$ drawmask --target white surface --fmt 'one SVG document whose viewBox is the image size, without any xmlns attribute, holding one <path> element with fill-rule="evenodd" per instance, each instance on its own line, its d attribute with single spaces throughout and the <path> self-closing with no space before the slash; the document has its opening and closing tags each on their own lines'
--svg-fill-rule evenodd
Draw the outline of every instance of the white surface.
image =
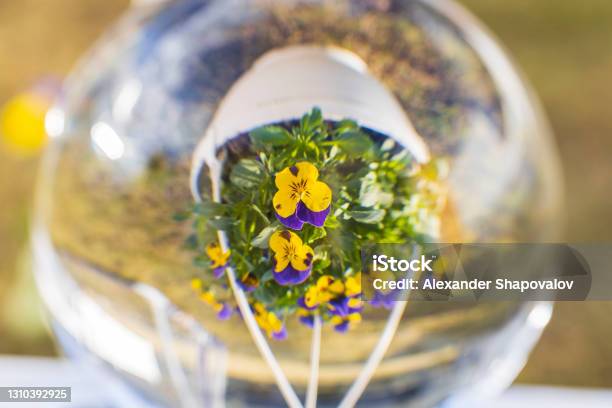
<svg viewBox="0 0 612 408">
<path fill-rule="evenodd" d="M 612 407 L 612 390 L 604 389 L 589 389 L 569 388 L 546 386 L 534 386 L 518 385 L 512 387 L 508 390 L 500 397 L 491 403 L 487 403 L 473 408 L 488 408 L 492 407 L 499 408 L 540 408 L 549 406 L 557 408 L 570 408 L 581 407 L 595 408 Z"/>
<path fill-rule="evenodd" d="M 203 164 L 213 161 L 218 147 L 239 134 L 267 124 L 296 119 L 316 106 L 321 109 L 324 118 L 334 120 L 349 118 L 356 120 L 360 125 L 390 136 L 409 151 L 420 162 L 427 162 L 430 156 L 428 148 L 397 100 L 389 90 L 368 72 L 366 64 L 356 55 L 343 49 L 317 46 L 292 46 L 270 51 L 258 59 L 253 66 L 230 89 L 218 108 L 212 121 L 195 151 L 192 168 L 192 188 L 197 197 L 197 178 Z"/>
<path fill-rule="evenodd" d="M 119 389 L 107 378 L 96 377 L 91 373 L 84 372 L 67 360 L 30 357 L 19 357 L 5 356 L 0 358 L 0 386 L 72 386 L 72 403 L 58 403 L 20 404 L 19 407 L 45 407 L 96 408 L 109 406 L 109 397 L 114 391 Z M 584 389 L 543 386 L 529 386 L 519 385 L 511 388 L 495 401 L 484 403 L 480 406 L 473 406 L 469 408 L 539 408 L 552 405 L 556 408 L 565 408 L 584 407 L 595 408 L 612 407 L 612 390 L 602 389 Z M 11 406 L 7 403 L 0 403 L 0 407 Z M 462 408 L 451 404 L 452 408 Z"/>
</svg>

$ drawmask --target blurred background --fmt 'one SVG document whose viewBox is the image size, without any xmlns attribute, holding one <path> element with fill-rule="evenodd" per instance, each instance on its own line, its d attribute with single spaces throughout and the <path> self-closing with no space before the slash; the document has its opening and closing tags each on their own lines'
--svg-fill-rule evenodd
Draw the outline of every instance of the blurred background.
<svg viewBox="0 0 612 408">
<path fill-rule="evenodd" d="M 464 4 L 487 24 L 507 48 L 539 94 L 553 127 L 565 173 L 567 216 L 566 240 L 570 242 L 599 242 L 612 240 L 612 114 L 612 2 L 608 0 L 554 0 L 541 1 L 461 0 Z M 23 0 L 19 1 L 0 1 L 0 106 L 44 77 L 61 77 L 68 73 L 77 60 L 121 13 L 128 5 L 127 0 Z M 27 239 L 28 217 L 39 157 L 35 148 L 28 152 L 14 152 L 5 144 L 0 146 L 0 354 L 54 355 L 56 350 L 48 332 L 31 277 L 25 272 L 27 259 L 23 254 Z M 612 302 L 558 302 L 551 322 L 517 382 L 592 387 L 612 387 Z"/>
</svg>

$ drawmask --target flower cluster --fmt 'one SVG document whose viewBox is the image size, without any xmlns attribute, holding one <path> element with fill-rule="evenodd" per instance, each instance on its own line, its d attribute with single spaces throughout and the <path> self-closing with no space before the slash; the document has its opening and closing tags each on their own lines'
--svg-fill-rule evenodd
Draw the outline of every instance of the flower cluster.
<svg viewBox="0 0 612 408">
<path fill-rule="evenodd" d="M 307 326 L 312 326 L 316 310 L 325 317 L 329 317 L 336 331 L 341 332 L 345 332 L 352 326 L 361 321 L 361 312 L 363 305 L 361 298 L 361 276 L 358 274 L 354 276 L 347 278 L 344 282 L 329 275 L 321 276 L 316 283 L 310 286 L 303 297 L 298 300 L 298 304 L 301 308 L 300 313 L 300 321 Z"/>
<path fill-rule="evenodd" d="M 220 301 L 214 294 L 223 294 L 222 299 L 230 297 L 225 271 L 231 265 L 237 284 L 245 293 L 258 325 L 271 339 L 287 338 L 285 322 L 297 313 L 300 322 L 311 327 L 315 319 L 331 324 L 337 332 L 345 332 L 361 321 L 364 307 L 361 297 L 361 248 L 365 243 L 386 242 L 426 242 L 434 238 L 439 225 L 440 207 L 444 191 L 438 182 L 440 172 L 434 162 L 422 165 L 415 163 L 407 150 L 385 135 L 361 128 L 353 120 L 325 121 L 316 107 L 297 121 L 284 122 L 255 129 L 247 134 L 239 135 L 225 147 L 221 176 L 221 200 L 213 201 L 208 177 L 200 176 L 202 199 L 183 219 L 193 216 L 193 233 L 186 245 L 199 252 L 193 263 L 206 272 L 197 282 L 200 298 L 215 309 L 220 317 L 229 317 L 233 309 L 228 302 Z M 370 306 L 390 308 L 394 300 L 394 293 L 376 293 Z M 232 253 L 220 245 L 218 231 L 223 231 Z"/>
</svg>

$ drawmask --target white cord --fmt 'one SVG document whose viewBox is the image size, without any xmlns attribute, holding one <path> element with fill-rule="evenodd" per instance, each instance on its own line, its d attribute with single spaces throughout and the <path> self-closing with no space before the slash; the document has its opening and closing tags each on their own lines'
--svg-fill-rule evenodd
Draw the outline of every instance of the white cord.
<svg viewBox="0 0 612 408">
<path fill-rule="evenodd" d="M 397 300 L 387 322 L 384 330 L 379 340 L 370 356 L 358 376 L 341 402 L 338 407 L 341 408 L 352 408 L 360 398 L 371 379 L 373 375 L 383 358 L 391 342 L 395 335 L 396 331 L 406 307 L 406 300 Z"/>
<path fill-rule="evenodd" d="M 178 356 L 175 349 L 173 334 L 169 321 L 168 312 L 170 305 L 166 297 L 154 288 L 143 284 L 139 283 L 133 286 L 135 291 L 143 296 L 149 302 L 152 309 L 155 325 L 160 335 L 161 344 L 166 365 L 171 381 L 175 388 L 175 393 L 183 408 L 195 408 L 200 404 L 193 397 L 186 374 L 182 367 Z"/>
<path fill-rule="evenodd" d="M 315 408 L 317 404 L 318 383 L 319 375 L 320 356 L 321 336 L 321 320 L 318 314 L 315 314 L 313 318 L 313 333 L 311 346 L 310 367 L 311 371 L 306 395 L 305 408 Z"/>
<path fill-rule="evenodd" d="M 291 385 L 271 350 L 267 341 L 259 328 L 244 292 L 237 283 L 233 267 L 229 266 L 226 269 L 231 288 L 242 316 L 255 344 L 271 370 L 278 386 L 287 404 L 291 408 L 302 408 L 303 406 L 295 391 Z M 220 176 L 220 169 L 221 165 L 216 158 L 208 163 L 212 188 L 213 201 L 217 202 L 221 202 L 219 182 Z M 218 235 L 221 247 L 224 252 L 229 251 L 229 245 L 227 237 L 224 231 L 219 230 Z"/>
<path fill-rule="evenodd" d="M 252 337 L 262 356 L 272 371 L 278 386 L 286 402 L 290 408 L 302 408 L 302 404 L 287 378 L 281 368 L 270 348 L 268 343 L 258 326 L 243 290 L 236 284 L 236 280 L 233 268 L 229 267 L 226 270 L 235 297 L 243 318 L 250 332 Z M 224 235 L 222 232 L 219 233 Z"/>
</svg>

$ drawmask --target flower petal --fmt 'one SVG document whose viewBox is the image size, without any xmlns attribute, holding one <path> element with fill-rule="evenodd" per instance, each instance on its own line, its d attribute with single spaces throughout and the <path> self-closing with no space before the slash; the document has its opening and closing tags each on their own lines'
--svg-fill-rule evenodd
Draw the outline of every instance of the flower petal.
<svg viewBox="0 0 612 408">
<path fill-rule="evenodd" d="M 350 277 L 346 280 L 345 285 L 346 290 L 345 295 L 350 297 L 360 295 L 361 293 L 361 273 L 359 273 L 354 276 Z"/>
<path fill-rule="evenodd" d="M 283 326 L 280 330 L 273 332 L 272 333 L 272 338 L 276 340 L 285 340 L 287 337 L 287 332 L 285 327 Z"/>
<path fill-rule="evenodd" d="M 272 234 L 269 241 L 269 247 L 274 253 L 274 262 L 275 264 L 274 271 L 279 272 L 285 269 L 291 261 L 295 252 L 302 247 L 302 240 L 294 233 L 287 230 L 279 231 Z"/>
<path fill-rule="evenodd" d="M 290 216 L 286 218 L 281 217 L 278 213 L 275 213 L 277 219 L 286 227 L 295 230 L 301 230 L 303 226 L 304 222 L 299 219 L 296 213 L 295 213 Z"/>
<path fill-rule="evenodd" d="M 297 247 L 296 255 L 291 261 L 291 266 L 297 270 L 304 270 L 311 269 L 314 256 L 314 251 L 310 246 L 306 245 L 301 246 Z"/>
<path fill-rule="evenodd" d="M 269 246 L 272 251 L 276 253 L 285 251 L 287 244 L 295 247 L 302 247 L 302 241 L 297 234 L 287 230 L 283 230 L 274 232 L 270 237 L 269 242 Z"/>
<path fill-rule="evenodd" d="M 292 265 L 288 265 L 287 267 L 280 272 L 274 271 L 273 276 L 277 283 L 283 286 L 294 285 L 299 284 L 305 281 L 310 276 L 312 267 L 305 270 L 298 270 L 292 267 Z"/>
<path fill-rule="evenodd" d="M 314 326 L 314 316 L 312 315 L 305 315 L 299 317 L 299 321 L 306 326 L 310 328 L 313 328 Z"/>
<path fill-rule="evenodd" d="M 331 314 L 338 316 L 343 316 L 341 317 L 347 316 L 351 313 L 351 309 L 349 306 L 349 298 L 343 297 L 333 299 L 333 300 L 329 302 L 328 307 Z"/>
<path fill-rule="evenodd" d="M 259 285 L 259 280 L 253 275 L 249 273 L 248 273 L 236 282 L 241 287 L 243 291 L 247 292 L 251 292 L 255 290 Z"/>
<path fill-rule="evenodd" d="M 303 202 L 298 203 L 296 214 L 300 221 L 309 223 L 314 226 L 319 227 L 323 226 L 327 217 L 331 210 L 331 206 L 324 210 L 320 212 L 314 212 L 307 208 L 307 207 Z"/>
<path fill-rule="evenodd" d="M 347 332 L 349 328 L 349 321 L 347 320 L 343 320 L 341 323 L 337 324 L 334 326 L 334 330 L 338 332 L 343 333 Z"/>
<path fill-rule="evenodd" d="M 221 278 L 224 274 L 226 267 L 226 265 L 222 265 L 213 268 L 213 274 L 216 279 Z"/>
<path fill-rule="evenodd" d="M 220 320 L 228 320 L 231 316 L 233 312 L 232 308 L 228 305 L 224 303 L 221 308 L 217 313 L 217 318 Z"/>
<path fill-rule="evenodd" d="M 317 299 L 312 299 L 312 294 L 310 290 L 305 294 L 305 296 L 299 298 L 297 302 L 300 307 L 304 309 L 309 311 L 313 310 L 317 308 L 319 303 L 318 303 Z"/>
<path fill-rule="evenodd" d="M 308 208 L 310 210 L 314 212 L 320 212 L 324 210 L 328 209 L 331 203 L 332 196 L 332 192 L 328 185 L 321 181 L 317 181 L 304 191 L 302 195 L 301 199 Z"/>
<path fill-rule="evenodd" d="M 288 188 L 278 189 L 273 198 L 273 204 L 275 212 L 279 217 L 285 218 L 289 217 L 295 213 L 298 203 L 300 199 L 300 195 L 296 192 L 292 191 Z"/>
<path fill-rule="evenodd" d="M 318 170 L 315 166 L 308 162 L 300 162 L 292 166 L 287 167 L 275 175 L 275 183 L 279 190 L 288 189 L 292 184 L 301 185 L 306 188 L 313 184 L 318 178 Z"/>
</svg>

